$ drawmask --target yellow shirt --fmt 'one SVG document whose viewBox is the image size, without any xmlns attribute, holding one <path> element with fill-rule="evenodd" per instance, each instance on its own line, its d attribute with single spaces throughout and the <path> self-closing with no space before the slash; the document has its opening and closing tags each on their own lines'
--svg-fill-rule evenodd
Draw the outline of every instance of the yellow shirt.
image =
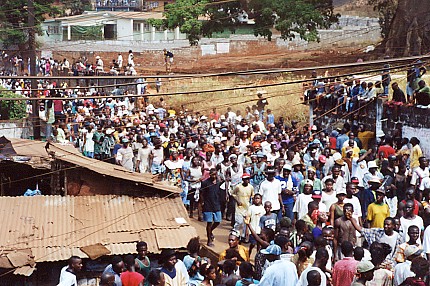
<svg viewBox="0 0 430 286">
<path fill-rule="evenodd" d="M 389 208 L 387 204 L 385 204 L 385 203 L 381 205 L 376 203 L 373 203 L 368 206 L 367 220 L 370 221 L 370 227 L 373 228 L 384 228 L 384 221 L 389 215 Z"/>
<path fill-rule="evenodd" d="M 417 143 L 412 149 L 410 160 L 410 165 L 411 169 L 413 169 L 417 167 L 419 167 L 419 158 L 422 157 L 422 151 L 419 145 Z"/>
<path fill-rule="evenodd" d="M 362 132 L 358 132 L 357 138 L 358 137 L 362 143 L 362 148 L 366 150 L 368 150 L 368 144 L 370 140 L 374 138 L 375 134 L 374 132 L 370 131 L 366 131 Z"/>
<path fill-rule="evenodd" d="M 353 147 L 352 150 L 353 151 L 352 158 L 359 158 L 359 154 L 360 150 L 358 147 Z M 342 157 L 345 158 L 346 156 L 347 147 L 342 147 Z"/>
<path fill-rule="evenodd" d="M 253 186 L 249 183 L 246 187 L 242 185 L 244 184 L 238 184 L 234 189 L 232 193 L 233 198 L 236 200 L 236 210 L 235 208 L 236 213 L 241 215 L 245 217 L 247 213 L 248 209 L 250 205 L 250 200 L 254 195 L 254 190 Z"/>
<path fill-rule="evenodd" d="M 249 255 L 248 248 L 242 245 L 238 245 L 237 247 L 237 251 L 242 258 L 246 261 L 249 262 L 250 260 Z M 226 254 L 227 250 L 225 250 L 220 254 L 219 259 L 219 261 L 225 260 L 226 258 Z M 241 261 L 237 260 L 237 265 L 240 265 Z"/>
</svg>

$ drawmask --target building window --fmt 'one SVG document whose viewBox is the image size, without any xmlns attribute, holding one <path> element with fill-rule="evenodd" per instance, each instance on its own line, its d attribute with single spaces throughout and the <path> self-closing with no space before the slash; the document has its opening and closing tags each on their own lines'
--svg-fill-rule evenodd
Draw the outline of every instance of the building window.
<svg viewBox="0 0 430 286">
<path fill-rule="evenodd" d="M 47 33 L 50 34 L 60 34 L 59 27 L 60 26 L 47 26 Z"/>
<path fill-rule="evenodd" d="M 134 21 L 133 26 L 133 31 L 136 32 L 140 32 L 140 23 L 135 23 Z"/>
<path fill-rule="evenodd" d="M 145 9 L 147 10 L 151 10 L 159 7 L 159 2 L 153 1 L 149 1 L 145 2 Z"/>
</svg>

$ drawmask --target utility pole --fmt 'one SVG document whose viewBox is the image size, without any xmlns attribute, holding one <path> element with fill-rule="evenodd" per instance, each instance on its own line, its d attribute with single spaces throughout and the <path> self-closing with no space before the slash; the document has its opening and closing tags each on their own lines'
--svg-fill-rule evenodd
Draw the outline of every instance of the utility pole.
<svg viewBox="0 0 430 286">
<path fill-rule="evenodd" d="M 28 0 L 28 41 L 29 47 L 30 69 L 30 76 L 37 76 L 36 65 L 36 50 L 35 27 L 35 17 L 34 0 Z M 31 119 L 33 127 L 33 138 L 38 141 L 41 137 L 41 133 L 39 115 L 39 100 L 32 100 L 32 112 Z M 36 79 L 31 79 L 31 89 L 37 89 L 37 83 Z M 37 92 L 31 90 L 30 95 L 32 97 L 37 97 Z"/>
</svg>

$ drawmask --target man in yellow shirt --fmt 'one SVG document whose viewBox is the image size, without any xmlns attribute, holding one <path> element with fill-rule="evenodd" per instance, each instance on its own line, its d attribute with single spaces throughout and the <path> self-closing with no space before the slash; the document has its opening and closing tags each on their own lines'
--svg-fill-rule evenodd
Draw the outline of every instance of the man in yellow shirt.
<svg viewBox="0 0 430 286">
<path fill-rule="evenodd" d="M 369 146 L 369 142 L 375 138 L 375 133 L 371 131 L 366 130 L 366 126 L 364 124 L 360 124 L 357 136 L 362 143 L 362 148 L 366 150 L 368 150 Z"/>
<path fill-rule="evenodd" d="M 219 257 L 219 261 L 221 261 L 227 259 L 235 260 L 237 265 L 241 265 L 241 262 L 245 261 L 249 262 L 250 260 L 249 255 L 248 248 L 244 246 L 239 244 L 240 233 L 236 230 L 232 230 L 229 235 L 228 240 L 229 248 L 225 250 L 221 253 Z"/>
<path fill-rule="evenodd" d="M 372 228 L 384 228 L 384 221 L 389 215 L 389 209 L 388 205 L 383 202 L 385 196 L 385 192 L 383 189 L 379 189 L 375 191 L 376 195 L 376 201 L 372 203 L 368 206 L 367 219 L 369 221 L 371 229 Z"/>
<path fill-rule="evenodd" d="M 244 218 L 246 217 L 251 200 L 254 195 L 254 189 L 250 182 L 250 174 L 244 173 L 242 176 L 242 183 L 237 185 L 233 190 L 231 194 L 233 198 L 234 198 L 236 202 L 235 211 L 235 220 L 234 229 L 240 232 L 242 237 L 240 238 L 245 239 L 245 235 L 246 227 L 244 222 Z"/>
<path fill-rule="evenodd" d="M 423 154 L 420 146 L 420 142 L 416 137 L 412 137 L 410 140 L 411 145 L 413 146 L 412 148 L 410 160 L 410 167 L 412 170 L 413 171 L 420 165 L 419 162 L 419 158 L 423 156 Z"/>
</svg>

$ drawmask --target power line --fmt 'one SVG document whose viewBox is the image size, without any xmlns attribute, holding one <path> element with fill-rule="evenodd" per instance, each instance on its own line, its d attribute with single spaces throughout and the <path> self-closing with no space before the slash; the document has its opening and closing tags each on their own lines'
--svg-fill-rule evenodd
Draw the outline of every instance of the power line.
<svg viewBox="0 0 430 286">
<path fill-rule="evenodd" d="M 159 93 L 155 95 L 148 95 L 149 97 L 154 96 L 165 96 L 191 94 L 208 93 L 228 91 L 237 90 L 244 90 L 248 89 L 261 88 L 273 86 L 278 86 L 294 84 L 308 82 L 313 80 L 311 79 L 304 79 L 298 80 L 285 82 L 268 84 L 264 84 L 249 86 L 239 87 L 221 88 L 209 90 L 190 91 L 186 91 L 167 93 Z M 79 99 L 89 99 L 118 98 L 122 98 L 126 95 L 117 95 L 97 96 L 92 96 L 78 97 L 74 97 L 69 100 Z M 383 71 L 387 68 L 381 68 L 377 69 L 369 70 L 357 72 L 344 74 L 341 76 L 350 76 L 359 74 L 363 74 L 371 72 Z M 39 98 L 1 98 L 0 100 L 22 101 L 23 100 L 39 100 Z M 51 97 L 48 99 L 57 100 L 66 100 L 66 98 L 60 97 Z M 330 76 L 326 77 L 322 77 L 319 79 L 330 79 L 340 77 L 338 76 Z M 411 64 L 403 65 L 391 68 L 392 69 L 410 66 Z M 130 95 L 130 94 L 126 97 L 140 97 L 143 95 Z M 305 68 L 301 70 L 309 70 Z M 429 58 L 430 56 L 424 56 Z"/>
</svg>

